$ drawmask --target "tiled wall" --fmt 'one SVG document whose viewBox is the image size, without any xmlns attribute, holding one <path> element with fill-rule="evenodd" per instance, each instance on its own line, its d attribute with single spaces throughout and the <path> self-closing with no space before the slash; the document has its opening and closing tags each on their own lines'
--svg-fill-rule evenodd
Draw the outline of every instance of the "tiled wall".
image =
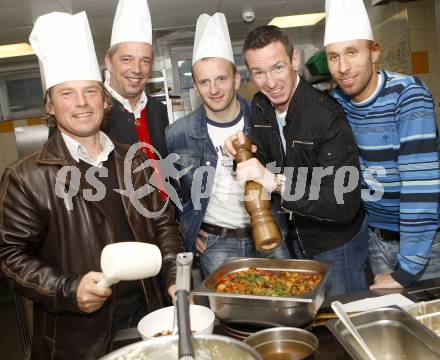
<svg viewBox="0 0 440 360">
<path fill-rule="evenodd" d="M 419 3 L 409 4 L 408 9 L 408 28 L 412 59 L 412 72 L 418 75 L 427 85 L 433 94 L 437 112 L 437 120 L 440 121 L 440 49 L 438 35 L 436 26 L 435 9 L 434 1 L 423 1 Z M 415 52 L 417 52 L 417 60 L 415 57 Z M 418 60 L 421 64 L 416 64 Z M 422 65 L 426 63 L 427 66 Z"/>
<path fill-rule="evenodd" d="M 437 121 L 440 125 L 440 48 L 435 15 L 436 11 L 434 0 L 425 0 L 399 4 L 392 4 L 382 7 L 369 8 L 374 15 L 372 20 L 374 29 L 375 38 L 380 42 L 382 50 L 380 66 L 390 70 L 413 74 L 422 79 L 431 91 L 436 105 Z"/>
</svg>

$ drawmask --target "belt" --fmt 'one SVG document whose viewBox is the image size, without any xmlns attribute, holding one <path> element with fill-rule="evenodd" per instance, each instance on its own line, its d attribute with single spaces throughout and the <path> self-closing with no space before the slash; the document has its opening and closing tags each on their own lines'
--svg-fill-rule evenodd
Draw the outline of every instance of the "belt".
<svg viewBox="0 0 440 360">
<path fill-rule="evenodd" d="M 370 229 L 377 233 L 381 238 L 384 241 L 399 241 L 400 239 L 400 234 L 398 231 L 394 231 L 381 228 L 371 227 L 370 228 Z"/>
<path fill-rule="evenodd" d="M 201 225 L 201 229 L 206 232 L 217 236 L 231 237 L 242 238 L 247 238 L 252 236 L 252 231 L 251 227 L 233 229 L 229 228 L 226 228 L 219 226 L 203 222 Z"/>
</svg>

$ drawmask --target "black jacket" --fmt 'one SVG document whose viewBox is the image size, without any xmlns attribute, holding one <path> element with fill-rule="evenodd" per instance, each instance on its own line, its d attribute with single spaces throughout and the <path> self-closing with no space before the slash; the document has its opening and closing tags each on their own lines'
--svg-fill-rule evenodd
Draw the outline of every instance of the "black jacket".
<svg viewBox="0 0 440 360">
<path fill-rule="evenodd" d="M 106 114 L 100 129 L 113 139 L 124 144 L 128 144 L 131 145 L 139 141 L 135 125 L 134 113 L 124 111 L 123 105 L 115 99 L 111 97 L 112 103 L 112 107 Z M 147 125 L 152 144 L 164 159 L 167 155 L 167 150 L 165 138 L 165 129 L 169 123 L 166 107 L 161 102 L 150 97 L 148 97 L 147 108 Z"/>
<path fill-rule="evenodd" d="M 256 94 L 252 103 L 252 131 L 251 136 L 253 143 L 257 145 L 257 158 L 265 165 L 275 161 L 287 178 L 286 189 L 293 196 L 305 184 L 304 195 L 298 199 L 287 199 L 285 193 L 280 207 L 291 213 L 299 240 L 305 256 L 312 256 L 318 253 L 338 247 L 350 240 L 359 232 L 364 217 L 361 205 L 359 178 L 353 191 L 343 194 L 343 204 L 338 204 L 335 194 L 335 173 L 343 166 L 353 166 L 353 176 L 360 176 L 357 149 L 355 141 L 342 109 L 334 99 L 307 84 L 302 78 L 289 104 L 284 131 L 286 142 L 286 154 L 284 153 L 275 112 L 268 98 L 260 92 Z M 313 168 L 334 166 L 332 174 L 324 177 L 315 184 L 319 192 L 316 200 L 309 200 Z M 307 170 L 307 177 L 300 177 L 297 170 L 302 167 Z M 293 168 L 292 173 L 286 167 Z"/>
</svg>

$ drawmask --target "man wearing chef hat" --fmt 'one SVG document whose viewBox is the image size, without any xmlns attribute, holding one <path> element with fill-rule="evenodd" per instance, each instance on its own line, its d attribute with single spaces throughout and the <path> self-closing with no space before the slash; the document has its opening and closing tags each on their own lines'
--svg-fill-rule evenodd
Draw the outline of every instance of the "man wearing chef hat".
<svg viewBox="0 0 440 360">
<path fill-rule="evenodd" d="M 361 167 L 364 171 L 362 181 L 363 187 L 373 192 L 380 188 L 384 195 L 379 199 L 364 196 L 363 201 L 368 217 L 370 231 L 369 248 L 370 263 L 375 276 L 372 288 L 397 288 L 410 285 L 416 280 L 440 277 L 440 238 L 438 227 L 440 176 L 434 104 L 431 94 L 423 82 L 416 77 L 374 69 L 380 54 L 380 46 L 374 39 L 370 22 L 362 0 L 326 0 L 326 24 L 324 44 L 330 71 L 338 86 L 333 95 L 344 108 L 358 145 Z"/>
<path fill-rule="evenodd" d="M 172 208 L 168 208 L 163 214 L 154 219 L 149 219 L 138 213 L 129 200 L 114 190 L 127 188 L 119 179 L 124 179 L 124 159 L 128 149 L 111 141 L 99 128 L 108 104 L 104 91 L 88 22 L 85 11 L 74 15 L 55 12 L 38 17 L 30 37 L 30 42 L 40 61 L 47 100 L 46 111 L 56 119 L 57 128 L 47 142 L 32 154 L 6 168 L 0 187 L 0 262 L 2 275 L 11 287 L 34 302 L 33 323 L 32 359 L 97 359 L 108 351 L 113 332 L 120 328 L 136 326 L 138 320 L 147 312 L 163 306 L 162 297 L 168 288 L 171 296 L 175 280 L 175 257 L 183 248 Z M 105 245 L 120 241 L 141 241 L 157 244 L 163 255 L 161 278 L 155 277 L 142 281 L 122 282 L 110 289 L 96 286 L 103 276 L 100 270 L 100 254 Z M 155 190 L 141 201 L 152 211 L 162 208 L 159 192 Z M 129 175 L 134 183 L 145 186 L 151 170 Z M 134 169 L 146 159 L 140 151 L 133 159 Z"/>
<path fill-rule="evenodd" d="M 153 62 L 152 33 L 152 24 L 147 0 L 119 0 L 113 24 L 110 47 L 105 57 L 105 62 L 109 75 L 104 84 L 111 96 L 112 106 L 106 116 L 101 129 L 113 139 L 126 144 L 133 144 L 139 142 L 150 144 L 153 148 L 147 147 L 143 149 L 150 159 L 166 158 L 167 154 L 165 138 L 165 129 L 168 124 L 168 117 L 166 107 L 159 101 L 146 95 L 144 89 L 149 77 Z"/>
<path fill-rule="evenodd" d="M 192 167 L 181 180 L 179 191 L 184 206 L 180 216 L 181 228 L 185 244 L 188 250 L 197 250 L 200 256 L 200 262 L 203 275 L 207 276 L 226 261 L 230 257 L 262 257 L 264 255 L 256 252 L 251 233 L 250 219 L 242 201 L 243 189 L 232 175 L 233 161 L 225 155 L 223 144 L 227 138 L 239 130 L 249 131 L 250 123 L 250 104 L 236 94 L 241 79 L 235 65 L 232 48 L 225 16 L 221 13 L 216 13 L 212 16 L 205 14 L 200 15 L 197 21 L 192 63 L 192 72 L 194 87 L 204 103 L 192 113 L 178 120 L 167 128 L 166 137 L 169 152 L 179 154 L 178 165 L 183 168 Z M 194 186 L 197 182 L 196 178 L 201 166 L 205 166 L 209 178 L 206 186 Z M 285 258 L 289 256 L 286 248 L 281 248 L 264 256 Z M 195 194 L 196 190 L 204 195 L 199 196 Z"/>
</svg>

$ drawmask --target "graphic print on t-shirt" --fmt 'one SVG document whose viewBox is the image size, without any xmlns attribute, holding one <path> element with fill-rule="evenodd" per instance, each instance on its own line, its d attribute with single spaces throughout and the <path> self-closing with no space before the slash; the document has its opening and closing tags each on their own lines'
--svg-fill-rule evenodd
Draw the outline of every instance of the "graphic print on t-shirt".
<svg viewBox="0 0 440 360">
<path fill-rule="evenodd" d="M 249 216 L 243 204 L 243 189 L 239 184 L 233 171 L 233 160 L 227 156 L 224 147 L 225 141 L 232 135 L 243 129 L 244 119 L 241 113 L 234 121 L 227 123 L 218 123 L 208 120 L 208 132 L 217 154 L 218 158 L 213 187 L 204 220 L 206 222 L 229 228 L 240 228 L 248 226 L 250 222 Z"/>
</svg>

